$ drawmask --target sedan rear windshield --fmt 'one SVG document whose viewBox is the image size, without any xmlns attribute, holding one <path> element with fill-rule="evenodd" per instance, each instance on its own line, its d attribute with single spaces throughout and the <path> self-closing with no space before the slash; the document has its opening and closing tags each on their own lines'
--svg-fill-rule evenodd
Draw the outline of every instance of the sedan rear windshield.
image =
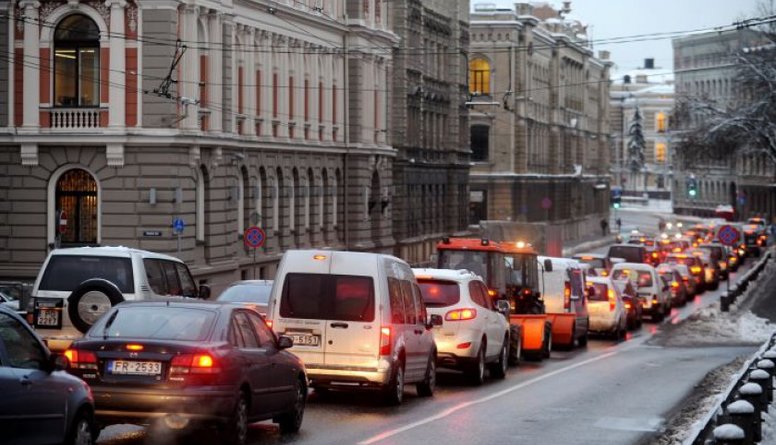
<svg viewBox="0 0 776 445">
<path fill-rule="evenodd" d="M 460 300 L 460 288 L 458 282 L 450 281 L 427 279 L 418 280 L 423 299 L 427 307 L 444 307 L 457 304 Z"/>
<path fill-rule="evenodd" d="M 612 246 L 609 250 L 608 256 L 611 258 L 623 258 L 626 262 L 637 263 L 644 263 L 644 248 L 639 246 Z"/>
<path fill-rule="evenodd" d="M 238 302 L 262 304 L 268 304 L 269 299 L 272 288 L 270 285 L 238 284 L 229 287 L 218 297 L 218 301 Z"/>
<path fill-rule="evenodd" d="M 591 287 L 595 290 L 594 294 L 589 296 L 589 301 L 608 301 L 608 286 L 603 283 L 593 283 Z"/>
<path fill-rule="evenodd" d="M 216 317 L 216 312 L 211 310 L 163 306 L 128 306 L 118 308 L 113 313 L 102 318 L 89 332 L 89 337 L 140 339 L 171 340 L 200 341 L 206 340 Z"/>
<path fill-rule="evenodd" d="M 372 278 L 367 276 L 359 276 L 301 273 L 290 273 L 286 275 L 281 296 L 280 316 L 287 318 L 326 320 L 357 321 L 368 322 L 373 321 L 375 316 L 375 306 L 374 283 Z"/>
<path fill-rule="evenodd" d="M 131 258 L 81 255 L 54 255 L 50 259 L 38 290 L 63 291 L 72 292 L 83 282 L 90 279 L 104 279 L 116 285 L 122 293 L 134 293 L 134 288 Z"/>
<path fill-rule="evenodd" d="M 631 269 L 618 269 L 612 272 L 612 280 L 618 280 L 629 279 L 631 282 L 636 284 L 638 288 L 646 287 L 650 287 L 653 285 L 652 274 L 648 271 L 639 271 Z"/>
</svg>

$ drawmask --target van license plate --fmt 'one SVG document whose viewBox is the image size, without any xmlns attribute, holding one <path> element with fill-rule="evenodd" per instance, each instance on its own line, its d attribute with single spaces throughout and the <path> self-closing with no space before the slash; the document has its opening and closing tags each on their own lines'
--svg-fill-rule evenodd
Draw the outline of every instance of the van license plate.
<svg viewBox="0 0 776 445">
<path fill-rule="evenodd" d="M 320 336 L 311 334 L 303 333 L 287 333 L 287 335 L 292 338 L 294 345 L 303 346 L 320 346 Z"/>
<path fill-rule="evenodd" d="M 40 308 L 37 315 L 36 324 L 37 326 L 54 327 L 58 327 L 60 324 L 60 311 L 56 308 Z"/>
<path fill-rule="evenodd" d="M 108 372 L 112 374 L 137 375 L 157 375 L 161 374 L 161 362 L 145 361 L 128 361 L 116 360 L 108 362 Z"/>
</svg>

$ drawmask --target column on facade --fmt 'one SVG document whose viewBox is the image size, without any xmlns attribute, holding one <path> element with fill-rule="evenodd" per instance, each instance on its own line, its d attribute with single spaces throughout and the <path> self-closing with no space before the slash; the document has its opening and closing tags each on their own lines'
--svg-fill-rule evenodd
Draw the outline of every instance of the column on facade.
<svg viewBox="0 0 776 445">
<path fill-rule="evenodd" d="M 320 101 L 320 91 L 319 86 L 321 85 L 320 70 L 320 61 L 319 46 L 315 45 L 311 45 L 309 49 L 311 54 L 308 59 L 310 62 L 309 71 L 310 87 L 309 85 L 310 97 L 309 103 L 310 109 L 308 122 L 310 125 L 311 139 L 317 140 L 319 128 L 319 117 L 318 113 Z"/>
<path fill-rule="evenodd" d="M 242 49 L 244 54 L 243 80 L 244 102 L 244 113 L 247 117 L 246 121 L 243 128 L 243 134 L 251 136 L 256 136 L 256 127 L 254 124 L 254 117 L 256 113 L 256 91 L 257 89 L 255 71 L 256 73 L 256 62 L 255 29 L 251 27 L 246 28 L 243 40 L 244 44 Z"/>
<path fill-rule="evenodd" d="M 257 114 L 262 123 L 262 135 L 271 134 L 271 115 L 272 93 L 271 85 L 272 79 L 272 59 L 271 46 L 267 44 L 270 40 L 270 34 L 266 31 L 260 31 L 258 41 L 258 62 L 257 70 L 260 70 L 260 77 L 254 73 L 254 77 L 260 85 L 260 99 L 257 105 Z"/>
<path fill-rule="evenodd" d="M 181 10 L 180 19 L 180 36 L 188 47 L 181 60 L 181 72 L 180 93 L 184 116 L 179 127 L 184 130 L 195 130 L 199 128 L 198 117 L 199 105 L 187 101 L 183 103 L 183 98 L 199 101 L 199 84 L 200 78 L 199 71 L 200 65 L 198 45 L 198 22 L 199 8 L 191 5 L 184 5 Z"/>
<path fill-rule="evenodd" d="M 126 0 L 106 0 L 105 5 L 110 8 L 109 49 L 109 59 L 110 69 L 108 77 L 109 83 L 108 87 L 109 95 L 109 118 L 108 125 L 112 128 L 121 128 L 125 127 L 126 81 L 126 40 L 124 36 L 125 28 L 125 14 Z"/>
<path fill-rule="evenodd" d="M 211 11 L 208 22 L 209 28 L 209 40 L 210 56 L 208 60 L 208 99 L 210 111 L 209 125 L 209 129 L 214 132 L 221 132 L 223 123 L 222 114 L 223 101 L 222 97 L 223 87 L 223 59 L 222 40 L 223 36 L 222 23 L 222 14 L 215 11 Z"/>
<path fill-rule="evenodd" d="M 278 127 L 277 136 L 282 138 L 288 136 L 288 95 L 288 82 L 290 66 L 290 59 L 291 55 L 289 51 L 288 39 L 286 36 L 276 35 L 277 41 L 276 46 L 278 55 L 277 78 L 278 85 L 277 88 L 278 94 L 277 103 L 278 114 L 277 119 L 280 123 Z"/>
<path fill-rule="evenodd" d="M 22 127 L 35 128 L 39 127 L 40 83 L 40 65 L 39 61 L 40 53 L 40 36 L 38 23 L 40 2 L 32 0 L 23 0 L 18 3 L 23 12 L 24 16 L 23 77 L 24 86 Z"/>
</svg>

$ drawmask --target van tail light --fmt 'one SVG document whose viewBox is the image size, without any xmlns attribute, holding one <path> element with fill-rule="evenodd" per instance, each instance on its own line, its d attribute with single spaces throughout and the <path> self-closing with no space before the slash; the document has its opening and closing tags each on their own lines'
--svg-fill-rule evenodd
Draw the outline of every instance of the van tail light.
<svg viewBox="0 0 776 445">
<path fill-rule="evenodd" d="M 197 354 L 183 354 L 173 357 L 170 366 L 170 376 L 195 374 L 215 374 L 221 371 L 212 355 L 205 353 L 199 353 Z"/>
<path fill-rule="evenodd" d="M 657 305 L 658 303 L 658 299 L 656 295 L 654 295 L 652 299 L 652 305 Z"/>
<path fill-rule="evenodd" d="M 265 319 L 265 323 L 271 330 L 273 327 L 273 321 L 268 319 Z"/>
<path fill-rule="evenodd" d="M 488 289 L 488 295 L 491 297 L 496 297 L 498 295 L 498 291 L 494 289 Z"/>
<path fill-rule="evenodd" d="M 93 352 L 89 351 L 74 349 L 67 349 L 64 354 L 67 358 L 69 362 L 69 366 L 71 369 L 92 370 L 98 370 L 96 355 Z"/>
<path fill-rule="evenodd" d="M 565 282 L 564 287 L 564 309 L 566 310 L 570 309 L 571 291 L 571 286 L 569 282 Z"/>
<path fill-rule="evenodd" d="M 616 304 L 616 295 L 613 289 L 609 288 L 607 292 L 609 304 L 609 308 L 610 312 L 615 310 Z"/>
<path fill-rule="evenodd" d="M 626 301 L 625 304 L 625 308 L 629 311 L 630 311 L 632 307 L 632 303 L 630 301 Z"/>
<path fill-rule="evenodd" d="M 693 274 L 700 274 L 701 272 L 702 271 L 700 266 L 692 266 L 690 269 Z"/>
<path fill-rule="evenodd" d="M 445 321 L 461 321 L 470 320 L 476 318 L 477 314 L 477 310 L 473 308 L 464 308 L 450 311 L 445 314 Z"/>
<path fill-rule="evenodd" d="M 391 353 L 391 327 L 381 327 L 380 334 L 380 356 L 389 356 Z"/>
</svg>

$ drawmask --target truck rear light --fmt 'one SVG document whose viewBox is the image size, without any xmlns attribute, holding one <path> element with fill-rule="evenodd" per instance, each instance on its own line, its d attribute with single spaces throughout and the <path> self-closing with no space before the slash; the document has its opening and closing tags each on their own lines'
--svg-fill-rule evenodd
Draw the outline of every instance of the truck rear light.
<svg viewBox="0 0 776 445">
<path fill-rule="evenodd" d="M 566 310 L 570 309 L 571 291 L 571 286 L 569 282 L 565 282 L 564 285 L 564 309 Z"/>
<path fill-rule="evenodd" d="M 615 310 L 616 304 L 616 295 L 613 289 L 609 288 L 607 292 L 609 304 L 609 308 L 610 312 Z"/>
<path fill-rule="evenodd" d="M 673 289 L 677 289 L 679 288 L 679 284 L 677 280 L 676 282 L 675 280 L 671 282 L 671 286 Z"/>
<path fill-rule="evenodd" d="M 273 321 L 268 319 L 265 319 L 265 323 L 271 330 L 273 327 Z"/>
<path fill-rule="evenodd" d="M 64 354 L 67 358 L 72 369 L 93 370 L 98 370 L 96 355 L 93 352 L 89 351 L 73 349 L 67 349 Z"/>
<path fill-rule="evenodd" d="M 447 312 L 445 316 L 445 321 L 461 321 L 470 320 L 476 318 L 477 314 L 476 309 L 472 308 L 465 308 L 463 309 L 458 309 Z"/>
<path fill-rule="evenodd" d="M 389 356 L 391 353 L 391 327 L 381 327 L 380 334 L 380 356 Z"/>
<path fill-rule="evenodd" d="M 170 375 L 207 374 L 214 374 L 220 372 L 220 369 L 215 360 L 210 354 L 204 353 L 200 353 L 196 354 L 183 354 L 173 357 L 170 367 Z"/>
</svg>

